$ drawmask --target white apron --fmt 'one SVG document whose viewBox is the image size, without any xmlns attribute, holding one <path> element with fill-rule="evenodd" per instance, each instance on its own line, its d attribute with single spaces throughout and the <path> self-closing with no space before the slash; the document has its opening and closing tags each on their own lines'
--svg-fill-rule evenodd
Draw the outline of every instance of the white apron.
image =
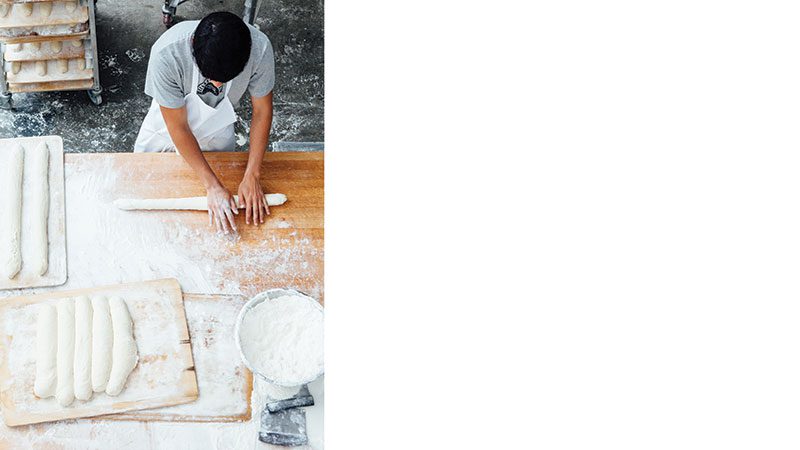
<svg viewBox="0 0 800 450">
<path fill-rule="evenodd" d="M 194 64 L 193 72 L 192 91 L 184 97 L 188 124 L 202 151 L 235 151 L 234 123 L 238 120 L 233 106 L 229 99 L 229 92 L 233 79 L 226 84 L 224 97 L 216 107 L 208 106 L 196 92 L 199 81 L 199 69 Z M 141 127 L 134 148 L 134 152 L 168 152 L 177 150 L 169 134 L 159 106 L 154 99 Z"/>
</svg>

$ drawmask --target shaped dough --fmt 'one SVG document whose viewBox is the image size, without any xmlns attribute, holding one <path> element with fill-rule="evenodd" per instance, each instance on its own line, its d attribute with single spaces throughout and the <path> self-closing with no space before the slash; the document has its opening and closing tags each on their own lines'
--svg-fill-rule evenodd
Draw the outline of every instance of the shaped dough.
<svg viewBox="0 0 800 450">
<path fill-rule="evenodd" d="M 74 11 L 77 7 L 78 6 L 76 1 L 68 1 L 64 3 L 65 9 L 66 11 L 70 13 Z"/>
<path fill-rule="evenodd" d="M 54 54 L 56 54 L 60 53 L 63 47 L 63 45 L 62 41 L 54 41 L 50 43 L 50 52 Z"/>
<path fill-rule="evenodd" d="M 57 65 L 61 73 L 67 73 L 69 69 L 69 60 L 67 59 L 58 59 L 57 61 Z"/>
<path fill-rule="evenodd" d="M 57 350 L 57 313 L 56 308 L 52 305 L 42 305 L 39 310 L 37 326 L 36 373 L 34 387 L 34 392 L 37 397 L 44 398 L 50 397 L 55 394 L 57 381 L 56 370 L 57 364 L 56 360 Z"/>
<path fill-rule="evenodd" d="M 39 5 L 39 14 L 44 17 L 48 17 L 51 15 L 53 4 L 53 3 L 48 1 L 46 2 L 40 2 Z"/>
<path fill-rule="evenodd" d="M 106 388 L 106 393 L 111 396 L 116 396 L 121 392 L 129 375 L 136 365 L 138 360 L 138 354 L 133 335 L 131 318 L 125 302 L 120 297 L 111 297 L 109 301 L 109 307 L 112 319 L 113 339 L 112 364 L 108 384 Z"/>
<path fill-rule="evenodd" d="M 0 16 L 5 17 L 7 16 L 11 8 L 11 4 L 9 3 L 4 3 L 0 4 Z"/>
<path fill-rule="evenodd" d="M 75 299 L 75 339 L 74 362 L 73 370 L 74 372 L 74 394 L 76 399 L 83 400 L 88 400 L 92 395 L 92 376 L 91 378 L 93 353 L 92 344 L 92 336 L 93 316 L 92 305 L 88 297 L 81 296 Z"/>
<path fill-rule="evenodd" d="M 30 211 L 33 215 L 29 232 L 31 236 L 32 258 L 30 262 L 33 272 L 39 275 L 44 275 L 48 269 L 48 227 L 49 205 L 49 183 L 48 179 L 49 167 L 49 151 L 46 143 L 42 142 L 35 148 L 27 152 L 26 158 L 30 159 L 29 167 L 31 171 Z"/>
<path fill-rule="evenodd" d="M 75 309 L 74 301 L 71 299 L 63 299 L 58 301 L 57 310 L 57 356 L 56 360 L 57 364 L 57 378 L 56 399 L 61 406 L 69 406 L 74 400 L 73 363 L 74 365 L 74 347 L 75 331 L 74 327 Z"/>
<path fill-rule="evenodd" d="M 112 360 L 112 323 L 109 308 L 109 303 L 106 297 L 92 297 L 92 303 L 93 316 L 92 321 L 92 365 L 91 376 L 92 388 L 94 392 L 104 392 L 108 383 Z"/>
<path fill-rule="evenodd" d="M 33 3 L 27 2 L 29 3 L 18 3 L 23 15 L 25 16 L 29 16 L 32 14 L 33 10 Z"/>
<path fill-rule="evenodd" d="M 118 199 L 113 202 L 116 207 L 123 210 L 189 210 L 206 211 L 208 208 L 207 197 L 199 197 L 174 198 L 158 199 Z M 278 193 L 273 194 L 265 194 L 265 198 L 269 206 L 276 206 L 284 204 L 287 199 L 286 195 Z M 239 202 L 238 196 L 233 196 L 240 210 L 244 208 L 243 204 Z"/>
<path fill-rule="evenodd" d="M 2 260 L 2 274 L 12 280 L 20 270 L 22 262 L 21 255 L 21 224 L 22 190 L 24 163 L 24 151 L 17 143 L 6 153 L 6 169 L 0 173 L 0 183 L 1 188 L 0 193 L 0 240 L 0 256 Z"/>
<path fill-rule="evenodd" d="M 45 61 L 36 61 L 35 64 L 35 68 L 37 75 L 41 76 L 45 76 L 47 73 L 47 62 Z"/>
</svg>

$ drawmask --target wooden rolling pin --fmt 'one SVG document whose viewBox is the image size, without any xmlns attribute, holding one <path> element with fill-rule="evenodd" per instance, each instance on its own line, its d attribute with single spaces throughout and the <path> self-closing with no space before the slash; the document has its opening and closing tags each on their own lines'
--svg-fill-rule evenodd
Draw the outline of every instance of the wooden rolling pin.
<svg viewBox="0 0 800 450">
<path fill-rule="evenodd" d="M 152 199 L 118 199 L 113 202 L 116 207 L 123 210 L 185 210 L 208 211 L 207 197 L 203 196 L 197 197 L 174 198 Z M 286 195 L 278 193 L 274 194 L 265 194 L 265 198 L 269 206 L 276 206 L 284 204 L 287 200 Z M 243 209 L 244 205 L 239 202 L 238 196 L 233 196 L 239 209 Z"/>
</svg>

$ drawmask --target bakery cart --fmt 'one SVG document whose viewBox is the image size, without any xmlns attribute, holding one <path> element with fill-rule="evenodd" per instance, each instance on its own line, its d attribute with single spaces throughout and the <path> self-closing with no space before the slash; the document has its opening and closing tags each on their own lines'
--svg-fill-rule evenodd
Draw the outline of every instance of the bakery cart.
<svg viewBox="0 0 800 450">
<path fill-rule="evenodd" d="M 11 97 L 13 93 L 77 90 L 86 90 L 92 103 L 99 105 L 102 101 L 97 52 L 97 40 L 95 20 L 95 0 L 55 1 L 31 0 L 0 0 L 0 56 L 2 63 L 0 74 L 0 108 L 8 109 L 12 107 Z"/>
<path fill-rule="evenodd" d="M 164 0 L 164 4 L 162 6 L 162 21 L 167 28 L 170 28 L 174 23 L 177 6 L 184 3 L 189 0 Z M 244 21 L 253 26 L 260 4 L 260 0 L 245 0 L 244 12 L 242 16 Z"/>
</svg>

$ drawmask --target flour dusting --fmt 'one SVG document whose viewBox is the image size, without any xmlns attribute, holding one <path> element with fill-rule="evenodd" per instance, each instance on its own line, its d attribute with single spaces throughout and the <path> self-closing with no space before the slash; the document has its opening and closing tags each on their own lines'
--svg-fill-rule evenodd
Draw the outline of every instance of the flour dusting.
<svg viewBox="0 0 800 450">
<path fill-rule="evenodd" d="M 66 165 L 67 229 L 67 249 L 69 276 L 66 287 L 85 287 L 171 277 L 177 278 L 185 292 L 200 293 L 214 293 L 251 296 L 263 290 L 249 284 L 260 274 L 269 273 L 300 280 L 312 278 L 302 263 L 307 259 L 322 257 L 303 235 L 289 236 L 271 232 L 245 252 L 240 252 L 238 237 L 215 233 L 209 229 L 200 229 L 186 225 L 187 214 L 198 214 L 193 212 L 169 211 L 123 211 L 113 206 L 115 185 L 119 182 L 117 172 L 109 158 L 78 165 Z M 307 294 L 319 298 L 322 289 L 321 282 L 307 290 Z M 290 278 L 286 286 L 292 286 Z"/>
<path fill-rule="evenodd" d="M 245 254 L 229 257 L 237 248 L 237 239 L 184 225 L 187 212 L 132 212 L 119 210 L 112 205 L 119 177 L 112 160 L 104 158 L 66 165 L 66 234 L 69 277 L 66 286 L 20 291 L 0 291 L 0 297 L 106 285 L 171 277 L 177 278 L 185 292 L 252 296 L 265 289 L 252 283 L 256 274 L 271 273 L 282 287 L 312 283 L 304 292 L 319 299 L 322 293 L 322 274 L 307 263 L 322 258 L 322 250 L 316 250 L 303 230 L 268 234 Z M 172 448 L 241 450 L 284 449 L 262 443 L 257 438 L 261 413 L 267 398 L 267 384 L 256 377 L 253 388 L 249 421 L 239 423 L 110 421 L 89 419 L 70 420 L 11 428 L 0 423 L 0 448 L 28 449 L 57 448 L 105 449 L 108 442 L 114 442 L 117 450 L 152 448 Z M 216 386 L 202 381 L 201 366 L 223 365 L 215 373 L 226 378 L 237 366 L 229 361 L 239 357 L 231 354 L 229 359 L 209 355 L 197 360 L 201 397 L 212 389 L 215 393 L 198 404 L 199 409 L 176 407 L 176 412 L 206 414 L 217 408 L 231 414 L 239 409 L 220 396 L 228 382 Z M 206 337 L 196 325 L 229 327 L 221 336 L 229 336 L 221 348 L 232 349 L 233 315 L 206 305 L 190 305 L 186 305 L 194 346 Z M 309 445 L 295 449 L 323 449 L 324 376 L 308 385 L 317 404 L 307 409 Z M 34 356 L 35 314 L 32 309 L 16 317 L 26 322 L 31 329 L 29 354 Z M 22 357 L 12 364 L 26 366 L 32 383 L 35 363 Z M 139 333 L 143 331 L 134 317 L 137 343 L 149 345 Z M 161 341 L 165 336 L 153 328 L 152 339 Z M 220 323 L 214 323 L 213 316 L 219 316 Z"/>
</svg>

